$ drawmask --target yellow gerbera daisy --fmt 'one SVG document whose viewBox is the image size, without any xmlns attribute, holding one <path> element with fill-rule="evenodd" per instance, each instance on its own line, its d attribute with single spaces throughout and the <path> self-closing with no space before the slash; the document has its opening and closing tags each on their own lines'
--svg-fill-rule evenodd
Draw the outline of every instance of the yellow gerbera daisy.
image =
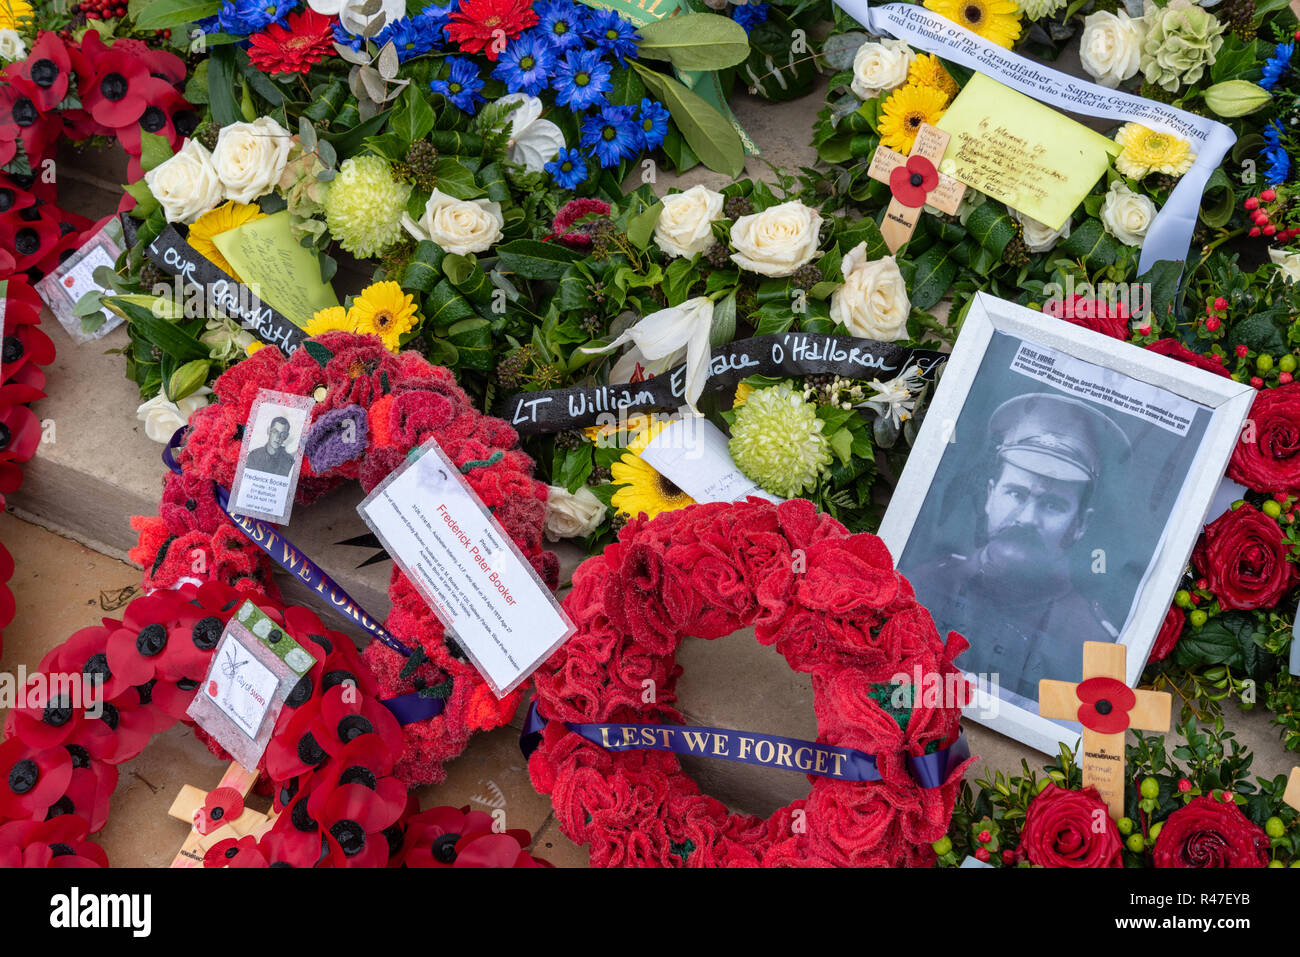
<svg viewBox="0 0 1300 957">
<path fill-rule="evenodd" d="M 754 387 L 742 382 L 737 385 L 732 407 L 744 405 L 749 397 L 755 390 Z"/>
<path fill-rule="evenodd" d="M 1011 49 L 1021 33 L 1020 11 L 1015 0 L 925 0 L 924 6 L 997 45 Z"/>
<path fill-rule="evenodd" d="M 398 282 L 385 281 L 372 284 L 354 300 L 347 317 L 353 324 L 357 333 L 378 335 L 390 351 L 398 351 L 400 336 L 411 330 L 415 324 L 416 306 L 412 296 L 403 292 Z"/>
<path fill-rule="evenodd" d="M 629 444 L 627 452 L 611 466 L 612 484 L 623 486 L 612 495 L 611 504 L 622 514 L 633 517 L 643 513 L 651 519 L 663 512 L 679 509 L 696 503 L 691 497 L 641 459 L 640 454 L 654 437 L 662 431 L 669 421 L 658 421 L 646 428 Z"/>
<path fill-rule="evenodd" d="M 262 349 L 266 347 L 266 344 L 255 339 L 254 341 L 250 342 L 246 348 L 246 354 L 251 357 Z"/>
<path fill-rule="evenodd" d="M 239 278 L 235 270 L 213 242 L 216 236 L 242 225 L 266 217 L 256 204 L 244 204 L 231 201 L 200 216 L 189 229 L 188 244 L 214 264 L 231 275 Z"/>
<path fill-rule="evenodd" d="M 0 29 L 6 29 L 19 30 L 22 26 L 31 22 L 33 14 L 33 6 L 24 0 L 0 0 Z"/>
<path fill-rule="evenodd" d="M 347 310 L 342 306 L 336 306 L 317 311 L 305 327 L 306 334 L 310 337 L 320 336 L 330 332 L 337 331 L 356 332 L 354 323 Z"/>
<path fill-rule="evenodd" d="M 959 92 L 960 87 L 947 71 L 937 56 L 922 53 L 915 58 L 909 68 L 907 83 L 940 90 L 950 99 Z"/>
<path fill-rule="evenodd" d="M 882 105 L 879 129 L 883 145 L 905 154 L 910 151 L 922 123 L 936 124 L 943 115 L 949 97 L 939 89 L 909 84 L 894 91 Z"/>
<path fill-rule="evenodd" d="M 1126 123 L 1116 134 L 1116 143 L 1123 148 L 1115 160 L 1115 166 L 1123 175 L 1139 179 L 1151 173 L 1160 173 L 1180 177 L 1192 167 L 1197 154 L 1191 151 L 1189 142 L 1171 134 L 1156 131 L 1136 123 Z"/>
</svg>

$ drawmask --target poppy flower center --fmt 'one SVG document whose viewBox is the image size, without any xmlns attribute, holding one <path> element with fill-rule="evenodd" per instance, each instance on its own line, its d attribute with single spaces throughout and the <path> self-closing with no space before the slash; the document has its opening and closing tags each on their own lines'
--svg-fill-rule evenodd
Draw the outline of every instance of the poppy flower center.
<svg viewBox="0 0 1300 957">
<path fill-rule="evenodd" d="M 162 625 L 155 623 L 147 626 L 139 632 L 136 642 L 138 652 L 144 657 L 152 657 L 157 655 L 165 648 L 167 641 L 167 634 Z"/>
<path fill-rule="evenodd" d="M 90 679 L 93 683 L 103 683 L 112 678 L 112 672 L 108 665 L 105 653 L 100 652 L 93 655 L 88 659 L 83 667 L 83 675 Z"/>
<path fill-rule="evenodd" d="M 63 815 L 75 813 L 75 807 L 72 801 L 65 795 L 57 800 L 48 810 L 45 819 L 48 821 Z"/>
<path fill-rule="evenodd" d="M 364 734 L 370 733 L 374 730 L 370 722 L 364 716 L 355 714 L 346 717 L 339 721 L 336 729 L 340 739 L 345 744 Z"/>
<path fill-rule="evenodd" d="M 189 678 L 182 678 L 177 680 L 177 686 L 179 690 L 186 692 L 194 690 L 199 686 L 199 682 L 197 680 Z"/>
<path fill-rule="evenodd" d="M 39 208 L 41 203 L 38 199 L 37 204 L 22 210 L 18 213 L 19 219 L 25 222 L 34 222 L 39 220 L 41 216 Z"/>
<path fill-rule="evenodd" d="M 102 702 L 100 706 L 102 710 L 101 719 L 111 730 L 116 730 L 120 722 L 120 714 L 116 706 L 109 702 Z"/>
<path fill-rule="evenodd" d="M 316 830 L 318 826 L 316 821 L 310 817 L 307 810 L 307 806 L 305 801 L 300 801 L 293 806 L 291 814 L 291 821 L 295 828 L 300 831 L 306 833 L 310 833 Z"/>
<path fill-rule="evenodd" d="M 22 341 L 14 336 L 4 337 L 3 346 L 0 346 L 0 354 L 6 364 L 11 364 L 21 359 L 25 351 Z"/>
<path fill-rule="evenodd" d="M 42 721 L 46 724 L 53 727 L 60 727 L 64 725 L 71 719 L 73 712 L 69 702 L 66 698 L 62 698 L 56 703 L 52 703 L 43 710 Z"/>
<path fill-rule="evenodd" d="M 454 863 L 457 857 L 456 845 L 462 835 L 456 833 L 442 835 L 432 842 L 430 850 L 432 856 L 441 863 L 448 864 Z"/>
<path fill-rule="evenodd" d="M 140 120 L 141 125 L 146 132 L 155 133 L 164 128 L 166 124 L 166 114 L 159 108 L 155 106 L 148 106 Z"/>
<path fill-rule="evenodd" d="M 25 759 L 16 763 L 11 770 L 8 777 L 8 783 L 12 792 L 16 794 L 25 794 L 34 788 L 39 778 L 39 768 L 32 759 Z"/>
<path fill-rule="evenodd" d="M 41 246 L 39 235 L 34 229 L 29 227 L 19 230 L 15 237 L 14 244 L 17 251 L 24 256 L 28 256 L 37 252 Z"/>
<path fill-rule="evenodd" d="M 155 677 L 142 685 L 134 686 L 139 698 L 140 705 L 149 705 L 152 701 L 152 692 L 157 680 Z"/>
<path fill-rule="evenodd" d="M 190 136 L 197 128 L 199 121 L 198 114 L 191 110 L 181 110 L 172 115 L 172 120 L 173 126 L 179 135 L 186 137 Z"/>
<path fill-rule="evenodd" d="M 7 426 L 0 422 L 0 452 L 7 448 L 10 442 L 12 435 L 11 431 L 8 426 Z"/>
<path fill-rule="evenodd" d="M 126 97 L 129 85 L 127 80 L 122 74 L 114 72 L 108 74 L 101 80 L 100 87 L 101 94 L 110 101 L 115 102 L 122 100 Z"/>
<path fill-rule="evenodd" d="M 355 820 L 343 819 L 331 826 L 330 833 L 338 842 L 346 857 L 353 857 L 362 852 L 366 842 L 366 835 L 364 830 Z"/>
<path fill-rule="evenodd" d="M 297 748 L 297 755 L 304 764 L 314 766 L 324 761 L 327 756 L 312 734 L 308 732 L 301 737 Z"/>
<path fill-rule="evenodd" d="M 373 772 L 363 766 L 350 766 L 339 777 L 339 785 L 357 783 L 373 791 L 377 789 L 377 780 Z"/>
<path fill-rule="evenodd" d="M 16 195 L 12 189 L 4 188 L 0 188 L 0 212 L 8 211 L 12 207 Z"/>
<path fill-rule="evenodd" d="M 221 807 L 215 807 L 210 810 L 209 814 L 209 818 L 214 821 L 217 821 L 221 819 L 225 816 L 225 809 Z"/>
<path fill-rule="evenodd" d="M 199 620 L 192 628 L 192 640 L 197 649 L 204 651 L 211 650 L 216 647 L 222 632 L 222 625 L 218 618 L 210 616 Z"/>
<path fill-rule="evenodd" d="M 71 757 L 74 769 L 85 769 L 90 767 L 90 757 L 88 751 L 82 746 L 75 744 L 69 744 L 64 746 Z"/>
<path fill-rule="evenodd" d="M 238 848 L 236 846 L 232 846 L 225 851 L 224 856 L 227 860 L 232 859 L 237 856 L 238 852 Z"/>
<path fill-rule="evenodd" d="M 33 102 L 28 97 L 24 97 L 15 102 L 12 112 L 13 120 L 21 127 L 28 127 L 35 123 L 39 117 L 39 113 Z"/>
<path fill-rule="evenodd" d="M 922 175 L 918 173 L 912 173 L 909 179 L 910 184 L 915 187 L 921 186 L 924 180 Z"/>
<path fill-rule="evenodd" d="M 51 87 L 57 79 L 59 72 L 57 64 L 52 59 L 44 58 L 31 65 L 30 79 L 38 86 L 45 88 Z"/>
<path fill-rule="evenodd" d="M 294 687 L 285 700 L 285 704 L 289 707 L 294 708 L 299 707 L 307 701 L 310 697 L 312 692 L 313 684 L 310 676 L 304 675 Z"/>
<path fill-rule="evenodd" d="M 70 856 L 75 854 L 73 848 L 69 845 L 63 842 L 59 842 L 49 845 L 52 857 Z"/>
</svg>

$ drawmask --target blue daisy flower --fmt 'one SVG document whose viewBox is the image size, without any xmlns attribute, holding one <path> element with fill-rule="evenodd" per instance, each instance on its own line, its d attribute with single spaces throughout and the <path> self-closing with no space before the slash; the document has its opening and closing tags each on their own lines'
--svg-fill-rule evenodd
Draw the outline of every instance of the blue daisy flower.
<svg viewBox="0 0 1300 957">
<path fill-rule="evenodd" d="M 447 43 L 446 29 L 450 15 L 456 8 L 456 2 L 444 6 L 437 3 L 432 3 L 422 9 L 421 13 L 415 18 L 430 35 L 431 41 L 436 45 Z"/>
<path fill-rule="evenodd" d="M 332 25 L 333 32 L 335 41 L 340 44 L 346 46 L 355 51 L 360 51 L 365 42 L 365 38 L 357 35 L 352 34 L 342 27 L 341 23 L 336 21 Z"/>
<path fill-rule="evenodd" d="M 573 190 L 588 178 L 588 169 L 582 154 L 576 149 L 562 148 L 553 161 L 545 164 L 544 168 L 561 188 L 568 190 Z"/>
<path fill-rule="evenodd" d="M 670 115 L 669 111 L 660 103 L 647 98 L 642 100 L 639 106 L 637 119 L 638 127 L 641 132 L 643 147 L 648 150 L 653 150 L 662 145 L 667 134 Z"/>
<path fill-rule="evenodd" d="M 583 30 L 584 37 L 593 43 L 602 56 L 613 56 L 621 65 L 625 65 L 626 58 L 635 56 L 639 46 L 639 35 L 633 26 L 615 11 L 609 10 L 594 10 L 590 15 Z"/>
<path fill-rule="evenodd" d="M 549 85 L 551 73 L 555 66 L 555 52 L 544 37 L 531 31 L 511 42 L 501 54 L 492 75 L 504 82 L 509 92 L 521 92 L 534 97 Z"/>
<path fill-rule="evenodd" d="M 218 23 L 223 31 L 235 35 L 243 36 L 259 32 L 274 24 L 282 26 L 286 25 L 287 16 L 297 8 L 298 4 L 297 0 L 227 0 L 218 12 Z"/>
<path fill-rule="evenodd" d="M 548 0 L 535 4 L 534 9 L 539 18 L 537 30 L 559 51 L 582 48 L 582 36 L 586 17 L 584 9 L 569 0 Z"/>
<path fill-rule="evenodd" d="M 1262 152 L 1263 156 L 1268 163 L 1268 167 L 1265 171 L 1265 179 L 1269 185 L 1275 186 L 1286 182 L 1290 175 L 1291 169 L 1291 163 L 1289 155 L 1281 141 L 1283 132 L 1281 127 L 1275 121 L 1268 124 L 1264 131 L 1266 146 Z"/>
<path fill-rule="evenodd" d="M 733 20 L 740 25 L 748 33 L 756 26 L 766 21 L 768 17 L 768 4 L 751 2 L 733 8 L 732 13 Z"/>
<path fill-rule="evenodd" d="M 1263 74 L 1259 84 L 1265 90 L 1272 91 L 1281 79 L 1289 69 L 1294 47 L 1293 43 L 1279 44 L 1265 63 L 1262 69 Z"/>
<path fill-rule="evenodd" d="M 642 137 L 640 128 L 633 118 L 635 107 L 607 105 L 583 120 L 580 139 L 581 145 L 593 153 L 603 168 L 616 167 L 622 160 L 634 158 L 640 151 Z"/>
<path fill-rule="evenodd" d="M 393 42 L 400 62 L 404 63 L 410 59 L 431 52 L 435 46 L 433 36 L 426 26 L 417 22 L 416 18 L 402 17 L 387 25 L 376 35 L 375 40 L 381 50 L 389 41 Z"/>
<path fill-rule="evenodd" d="M 430 86 L 433 91 L 442 95 L 462 111 L 472 114 L 476 112 L 477 105 L 485 101 L 479 93 L 485 82 L 479 77 L 478 70 L 473 61 L 462 57 L 447 57 L 446 62 L 449 68 L 449 75 L 447 79 L 436 79 L 430 82 Z"/>
<path fill-rule="evenodd" d="M 597 50 L 567 51 L 563 60 L 556 64 L 551 85 L 556 92 L 556 102 L 560 105 L 567 106 L 575 113 L 604 102 L 605 94 L 612 89 L 610 65 L 602 61 Z"/>
</svg>

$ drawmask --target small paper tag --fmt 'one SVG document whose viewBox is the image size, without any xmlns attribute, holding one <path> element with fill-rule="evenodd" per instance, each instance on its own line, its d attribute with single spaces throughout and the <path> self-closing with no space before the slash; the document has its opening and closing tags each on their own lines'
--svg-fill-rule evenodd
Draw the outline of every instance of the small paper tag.
<svg viewBox="0 0 1300 957">
<path fill-rule="evenodd" d="M 736 467 L 729 451 L 727 436 L 716 425 L 701 417 L 681 418 L 667 426 L 641 452 L 641 459 L 699 503 L 733 502 L 756 496 L 778 504 L 784 500 L 761 489 Z"/>
<path fill-rule="evenodd" d="M 302 460 L 304 431 L 315 401 L 312 397 L 261 389 L 250 410 L 229 501 L 230 512 L 282 525 L 288 524 Z"/>
<path fill-rule="evenodd" d="M 122 226 L 115 216 L 82 245 L 79 250 L 36 283 L 34 287 L 71 338 L 79 345 L 102 338 L 123 322 L 122 317 L 102 309 L 83 318 L 74 311 L 78 301 L 88 293 L 101 291 L 102 286 L 92 278 L 94 271 L 103 266 L 113 268 L 122 250 Z M 85 325 L 95 326 L 89 332 Z"/>
<path fill-rule="evenodd" d="M 462 648 L 498 697 L 503 697 L 520 684 L 577 629 L 518 548 L 472 490 L 469 483 L 432 438 L 417 449 L 358 506 L 358 512 Z"/>
<path fill-rule="evenodd" d="M 317 659 L 251 601 L 246 601 L 236 612 L 236 619 L 267 647 L 275 653 L 292 670 L 300 677 L 308 672 L 315 663 Z"/>
</svg>

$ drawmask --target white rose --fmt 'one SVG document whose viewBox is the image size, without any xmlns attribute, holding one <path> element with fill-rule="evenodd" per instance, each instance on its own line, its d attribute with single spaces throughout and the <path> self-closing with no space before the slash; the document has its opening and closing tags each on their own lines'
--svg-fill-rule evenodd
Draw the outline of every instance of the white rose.
<svg viewBox="0 0 1300 957">
<path fill-rule="evenodd" d="M 731 258 L 741 268 L 768 277 L 788 277 L 817 255 L 822 219 L 818 212 L 797 201 L 790 201 L 751 215 L 739 217 L 732 226 L 730 237 L 736 252 Z"/>
<path fill-rule="evenodd" d="M 251 123 L 241 122 L 231 124 L 221 129 L 212 155 L 212 163 L 225 190 L 226 199 L 246 204 L 271 191 L 283 174 L 292 142 L 290 134 L 271 117 L 263 116 Z"/>
<path fill-rule="evenodd" d="M 893 341 L 908 338 L 906 326 L 911 306 L 905 282 L 893 256 L 886 256 L 874 261 L 867 261 L 865 241 L 851 250 L 844 257 L 841 264 L 846 282 L 831 295 L 830 316 L 835 322 L 844 324 L 854 336 L 884 341 Z"/>
<path fill-rule="evenodd" d="M 682 193 L 669 194 L 662 199 L 662 210 L 654 231 L 655 244 L 670 257 L 685 257 L 704 252 L 712 246 L 714 241 L 711 224 L 723 217 L 724 195 L 697 184 Z"/>
<path fill-rule="evenodd" d="M 499 102 L 506 104 L 518 102 L 519 106 L 508 114 L 510 130 L 507 148 L 510 161 L 524 167 L 530 172 L 540 173 L 544 171 L 545 164 L 551 161 L 565 145 L 564 135 L 558 126 L 551 121 L 540 118 L 544 105 L 539 98 L 516 92 L 501 98 Z"/>
<path fill-rule="evenodd" d="M 0 29 L 0 60 L 11 62 L 24 59 L 27 55 L 27 50 L 23 39 L 14 29 Z"/>
<path fill-rule="evenodd" d="M 1281 274 L 1288 280 L 1292 282 L 1300 282 L 1300 254 L 1271 247 L 1268 251 L 1271 262 L 1279 266 Z"/>
<path fill-rule="evenodd" d="M 1100 217 L 1107 231 L 1124 243 L 1131 246 L 1141 246 L 1147 230 L 1156 214 L 1154 203 L 1148 198 L 1135 193 L 1121 180 L 1117 180 L 1110 188 L 1100 211 Z"/>
<path fill-rule="evenodd" d="M 418 222 L 403 214 L 402 223 L 410 235 L 419 240 L 431 240 L 447 252 L 461 255 L 486 251 L 501 238 L 504 219 L 499 204 L 483 199 L 470 201 L 456 199 L 435 189 L 426 204 L 425 210 Z"/>
<path fill-rule="evenodd" d="M 565 538 L 579 538 L 590 534 L 599 526 L 607 511 L 606 506 L 586 487 L 581 487 L 576 494 L 572 494 L 562 487 L 548 486 L 544 531 L 548 540 L 555 541 Z"/>
<path fill-rule="evenodd" d="M 850 89 L 861 99 L 867 100 L 903 85 L 907 79 L 910 66 L 916 55 L 903 40 L 884 39 L 877 41 L 866 41 L 858 48 L 853 61 L 853 78 Z"/>
<path fill-rule="evenodd" d="M 161 205 L 168 222 L 190 223 L 219 204 L 223 197 L 223 189 L 207 149 L 196 140 L 190 139 L 185 142 L 180 151 L 145 174 L 145 181 L 151 192 Z"/>
<path fill-rule="evenodd" d="M 145 423 L 145 434 L 152 440 L 159 443 L 167 443 L 175 432 L 186 424 L 192 413 L 208 404 L 207 396 L 212 392 L 205 385 L 177 403 L 170 402 L 162 391 L 154 398 L 137 407 L 137 419 Z"/>
<path fill-rule="evenodd" d="M 1123 9 L 1115 13 L 1101 11 L 1088 14 L 1080 41 L 1080 57 L 1082 66 L 1098 83 L 1112 89 L 1136 74 L 1140 64 L 1141 48 L 1145 30 L 1141 18 L 1133 21 Z"/>
<path fill-rule="evenodd" d="M 1069 236 L 1071 225 L 1068 217 L 1060 230 L 1054 230 L 1042 223 L 1014 209 L 1008 209 L 1008 214 L 1014 219 L 1021 223 L 1023 227 L 1023 238 L 1028 250 L 1032 253 L 1046 252 L 1055 246 L 1058 241 Z"/>
</svg>

